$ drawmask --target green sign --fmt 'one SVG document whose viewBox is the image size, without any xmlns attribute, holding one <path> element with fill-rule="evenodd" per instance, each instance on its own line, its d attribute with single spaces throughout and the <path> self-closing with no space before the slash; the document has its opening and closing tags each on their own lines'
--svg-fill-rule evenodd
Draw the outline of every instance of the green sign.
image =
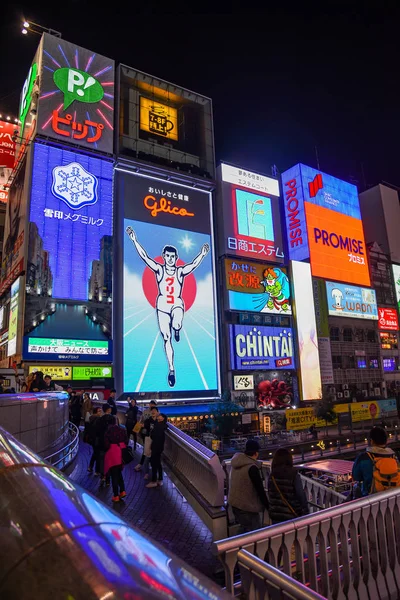
<svg viewBox="0 0 400 600">
<path fill-rule="evenodd" d="M 89 380 L 92 378 L 112 378 L 112 366 L 73 366 L 73 380 Z"/>
<path fill-rule="evenodd" d="M 21 137 L 23 137 L 25 121 L 29 110 L 31 105 L 32 97 L 32 92 L 33 88 L 37 75 L 37 65 L 35 62 L 31 67 L 26 80 L 25 81 L 22 92 L 21 97 L 19 113 L 19 119 L 21 123 Z"/>
<path fill-rule="evenodd" d="M 87 103 L 96 103 L 103 99 L 104 93 L 101 83 L 95 79 L 92 75 L 80 70 L 71 68 L 61 68 L 54 71 L 53 79 L 55 84 L 64 94 L 64 111 L 75 101 Z"/>
</svg>

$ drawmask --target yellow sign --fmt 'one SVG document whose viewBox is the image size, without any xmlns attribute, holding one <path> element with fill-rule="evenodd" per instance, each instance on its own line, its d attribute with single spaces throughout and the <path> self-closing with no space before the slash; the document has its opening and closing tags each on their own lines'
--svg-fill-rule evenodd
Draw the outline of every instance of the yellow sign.
<svg viewBox="0 0 400 600">
<path fill-rule="evenodd" d="M 286 429 L 289 430 L 298 430 L 307 429 L 314 424 L 317 428 L 326 426 L 325 420 L 319 419 L 316 418 L 313 408 L 300 408 L 298 409 L 291 409 L 286 411 L 285 415 L 287 420 Z M 339 404 L 334 406 L 334 411 L 336 414 L 341 413 L 348 413 L 348 404 Z M 362 404 L 368 404 L 367 402 Z"/>
<path fill-rule="evenodd" d="M 263 418 L 263 425 L 264 433 L 265 433 L 269 434 L 271 431 L 271 420 L 269 416 L 264 415 Z"/>
<path fill-rule="evenodd" d="M 178 113 L 177 109 L 140 95 L 140 129 L 147 132 L 158 135 L 165 138 L 177 141 L 178 139 Z"/>
<path fill-rule="evenodd" d="M 368 420 L 379 418 L 380 414 L 380 407 L 378 402 L 374 401 L 363 402 L 354 403 L 350 404 L 351 410 L 352 423 L 353 422 Z"/>
<path fill-rule="evenodd" d="M 44 376 L 49 375 L 55 380 L 72 380 L 72 367 L 68 366 L 58 366 L 40 365 L 35 366 L 29 366 L 29 374 L 39 371 L 43 372 Z"/>
<path fill-rule="evenodd" d="M 326 448 L 325 444 L 323 440 L 320 441 L 316 444 L 320 449 L 325 450 Z"/>
</svg>

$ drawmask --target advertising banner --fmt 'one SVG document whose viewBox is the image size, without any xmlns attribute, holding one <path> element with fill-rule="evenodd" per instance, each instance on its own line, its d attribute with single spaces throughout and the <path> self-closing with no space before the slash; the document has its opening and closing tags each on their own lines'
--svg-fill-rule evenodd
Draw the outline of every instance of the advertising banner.
<svg viewBox="0 0 400 600">
<path fill-rule="evenodd" d="M 398 331 L 399 327 L 397 311 L 395 309 L 385 308 L 378 307 L 378 314 L 379 318 L 378 321 L 378 325 L 379 329 L 391 331 Z"/>
<path fill-rule="evenodd" d="M 314 302 L 315 310 L 315 314 L 318 338 L 325 337 L 329 337 L 328 308 L 326 298 L 326 294 L 325 281 L 318 279 L 312 279 L 313 289 Z"/>
<path fill-rule="evenodd" d="M 325 420 L 316 418 L 314 408 L 301 408 L 293 410 L 291 409 L 286 410 L 285 414 L 286 418 L 286 430 L 302 430 L 307 429 L 311 426 L 314 425 L 319 428 L 327 426 Z M 349 412 L 349 404 L 339 404 L 334 406 L 334 411 L 336 414 Z"/>
<path fill-rule="evenodd" d="M 232 370 L 252 369 L 268 369 L 272 370 L 285 369 L 295 369 L 295 363 L 293 347 L 293 334 L 291 328 L 235 325 L 229 325 L 230 341 L 230 358 Z"/>
<path fill-rule="evenodd" d="M 242 390 L 246 391 L 247 390 L 253 390 L 254 388 L 254 376 L 252 375 L 235 375 L 234 378 L 234 389 L 235 391 Z"/>
<path fill-rule="evenodd" d="M 329 315 L 373 320 L 378 320 L 378 310 L 376 300 L 376 294 L 374 290 L 328 281 L 326 281 L 326 291 Z"/>
<path fill-rule="evenodd" d="M 25 331 L 24 358 L 41 359 L 65 360 L 65 355 L 70 355 L 69 360 L 90 360 L 90 355 L 96 356 L 96 360 L 108 361 L 112 359 L 111 348 L 112 252 L 112 163 L 103 159 L 36 143 L 34 149 L 34 159 L 32 181 L 26 290 Z M 60 358 L 53 357 L 59 352 Z"/>
<path fill-rule="evenodd" d="M 327 273 L 336 280 L 364 285 L 370 285 L 368 265 L 357 188 L 353 185 L 301 164 L 297 164 L 282 175 L 285 214 L 288 238 L 289 259 L 301 261 L 310 258 L 313 276 L 325 278 Z"/>
<path fill-rule="evenodd" d="M 19 278 L 12 284 L 11 288 L 10 311 L 9 322 L 8 339 L 7 356 L 10 357 L 16 354 L 18 349 L 18 319 L 20 299 L 20 282 L 21 278 Z"/>
<path fill-rule="evenodd" d="M 2 262 L 0 296 L 6 291 L 24 269 L 24 262 L 25 226 L 29 180 L 29 175 L 31 154 L 28 154 L 21 163 L 9 190 L 9 195 L 6 210 L 6 215 L 4 231 L 3 256 Z"/>
<path fill-rule="evenodd" d="M 396 295 L 397 305 L 398 303 L 398 310 L 400 314 L 400 265 L 392 264 L 393 275 L 394 279 Z"/>
<path fill-rule="evenodd" d="M 320 365 L 321 375 L 321 380 L 322 384 L 334 384 L 334 378 L 332 360 L 330 338 L 328 337 L 318 337 L 318 345 Z"/>
<path fill-rule="evenodd" d="M 43 49 L 40 76 L 40 90 L 37 133 L 63 142 L 77 145 L 110 154 L 113 152 L 114 104 L 114 61 L 98 54 L 46 33 L 43 36 Z"/>
<path fill-rule="evenodd" d="M 220 254 L 225 254 L 277 263 L 282 263 L 284 259 L 282 240 L 279 204 L 279 184 L 277 180 L 228 165 L 223 164 L 218 168 L 223 215 L 224 243 Z"/>
<path fill-rule="evenodd" d="M 72 380 L 72 366 L 66 366 L 46 365 L 34 366 L 30 365 L 29 368 L 29 374 L 36 373 L 34 372 L 41 371 L 45 375 L 49 375 L 54 380 L 60 381 Z"/>
<path fill-rule="evenodd" d="M 209 396 L 219 389 L 216 316 L 213 251 L 211 193 L 147 177 L 117 171 L 118 202 L 124 206 L 123 273 L 123 386 L 124 392 L 174 392 L 174 397 L 185 397 L 200 394 Z"/>
<path fill-rule="evenodd" d="M 379 403 L 379 401 L 368 401 L 366 402 L 351 403 L 350 405 L 352 422 L 356 422 L 365 420 L 369 420 L 379 418 L 381 414 Z"/>
<path fill-rule="evenodd" d="M 309 264 L 292 261 L 291 266 L 293 288 L 294 304 L 295 308 L 294 312 L 296 320 L 299 351 L 299 374 L 301 382 L 300 391 L 302 401 L 315 400 L 321 398 L 321 378 L 317 331 L 311 273 Z"/>
<path fill-rule="evenodd" d="M 72 380 L 89 380 L 93 378 L 112 378 L 113 374 L 112 366 L 73 366 Z"/>
<path fill-rule="evenodd" d="M 15 151 L 17 134 L 19 130 L 19 125 L 11 122 L 0 120 L 0 202 L 7 202 L 8 196 L 8 182 L 15 163 Z"/>
<path fill-rule="evenodd" d="M 292 314 L 290 285 L 286 269 L 266 264 L 240 260 L 225 259 L 225 273 L 226 287 L 228 291 L 229 306 L 230 310 L 244 311 L 288 315 Z"/>
</svg>

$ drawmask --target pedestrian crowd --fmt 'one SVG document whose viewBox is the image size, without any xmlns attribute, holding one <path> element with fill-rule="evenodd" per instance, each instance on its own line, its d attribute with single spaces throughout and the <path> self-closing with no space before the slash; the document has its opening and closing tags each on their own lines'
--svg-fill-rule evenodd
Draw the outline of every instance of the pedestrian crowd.
<svg viewBox="0 0 400 600">
<path fill-rule="evenodd" d="M 258 460 L 259 454 L 259 443 L 251 439 L 246 442 L 245 452 L 236 453 L 232 458 L 228 500 L 236 521 L 245 533 L 262 527 L 264 514 L 266 510 L 270 521 L 273 525 L 308 514 L 308 501 L 298 470 L 294 467 L 292 453 L 286 448 L 279 448 L 274 454 L 268 479 L 267 491 L 264 487 L 261 464 Z M 368 446 L 365 451 L 360 453 L 354 462 L 352 475 L 356 493 L 351 495 L 350 499 L 386 491 L 400 486 L 400 463 L 395 452 L 387 446 L 387 433 L 383 427 L 376 426 L 371 429 Z"/>
<path fill-rule="evenodd" d="M 163 471 L 161 459 L 164 448 L 167 425 L 167 417 L 161 413 L 155 402 L 151 401 L 148 409 L 140 411 L 135 399 L 128 398 L 128 406 L 125 416 L 125 427 L 120 426 L 117 416 L 116 391 L 112 390 L 106 403 L 99 407 L 94 407 L 89 395 L 85 393 L 81 396 L 69 387 L 70 403 L 70 414 L 72 422 L 78 427 L 84 421 L 84 441 L 92 447 L 92 452 L 87 472 L 92 473 L 99 478 L 101 487 L 112 486 L 113 493 L 112 500 L 115 504 L 126 497 L 126 492 L 123 472 L 134 459 L 134 455 L 140 435 L 143 446 L 142 456 L 135 468 L 136 472 L 144 470 L 144 480 L 150 480 L 145 487 L 152 488 L 163 486 Z M 131 448 L 130 441 L 132 436 L 133 443 Z"/>
</svg>

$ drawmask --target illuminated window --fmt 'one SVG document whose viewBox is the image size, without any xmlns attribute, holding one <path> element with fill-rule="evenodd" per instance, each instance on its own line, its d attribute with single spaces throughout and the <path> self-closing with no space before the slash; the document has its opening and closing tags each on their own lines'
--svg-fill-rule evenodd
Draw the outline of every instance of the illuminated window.
<svg viewBox="0 0 400 600">
<path fill-rule="evenodd" d="M 369 368 L 379 368 L 379 365 L 378 358 L 374 357 L 370 357 L 369 360 Z"/>
<path fill-rule="evenodd" d="M 397 334 L 395 333 L 384 332 L 380 332 L 380 338 L 381 348 L 384 349 L 398 349 L 398 343 Z"/>
<path fill-rule="evenodd" d="M 360 368 L 367 368 L 367 363 L 366 358 L 358 358 L 357 361 L 357 367 Z"/>
<path fill-rule="evenodd" d="M 383 369 L 385 372 L 396 371 L 397 369 L 396 364 L 396 360 L 394 357 L 390 357 L 388 358 L 383 358 Z"/>
</svg>

